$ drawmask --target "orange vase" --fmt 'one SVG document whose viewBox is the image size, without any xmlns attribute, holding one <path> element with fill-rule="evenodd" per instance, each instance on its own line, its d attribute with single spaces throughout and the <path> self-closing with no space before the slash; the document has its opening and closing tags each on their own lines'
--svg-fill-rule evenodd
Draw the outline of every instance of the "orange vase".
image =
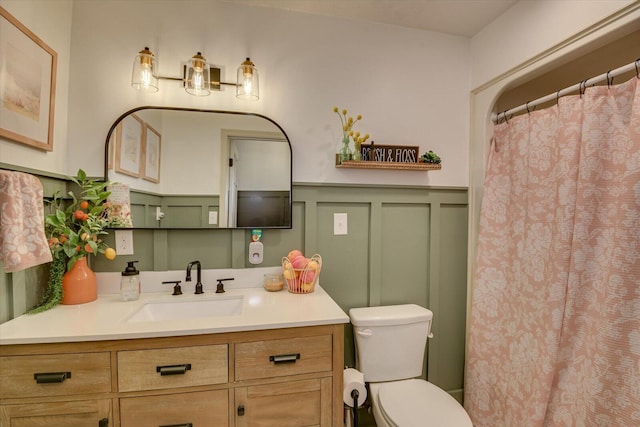
<svg viewBox="0 0 640 427">
<path fill-rule="evenodd" d="M 81 304 L 93 301 L 97 299 L 97 291 L 96 274 L 88 267 L 86 257 L 79 258 L 70 270 L 63 275 L 62 284 L 63 295 L 61 303 L 66 305 Z"/>
</svg>

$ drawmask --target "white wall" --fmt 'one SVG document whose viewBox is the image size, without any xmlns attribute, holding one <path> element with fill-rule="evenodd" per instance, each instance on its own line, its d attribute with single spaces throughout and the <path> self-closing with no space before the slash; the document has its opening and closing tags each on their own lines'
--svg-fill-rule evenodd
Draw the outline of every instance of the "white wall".
<svg viewBox="0 0 640 427">
<path fill-rule="evenodd" d="M 189 111 L 175 111 L 144 109 L 134 112 L 138 118 L 155 129 L 161 135 L 160 182 L 156 183 L 137 177 L 128 176 L 113 169 L 109 171 L 109 179 L 114 182 L 128 184 L 131 189 L 142 190 L 164 195 L 177 194 L 204 195 L 221 194 L 222 159 L 227 157 L 221 146 L 221 139 L 223 132 L 232 132 L 241 128 L 244 136 L 248 132 L 267 132 L 281 134 L 274 124 L 258 116 L 226 114 L 197 113 Z M 116 139 L 112 133 L 111 151 L 116 144 Z M 284 142 L 284 148 L 289 156 L 289 145 Z"/>
<path fill-rule="evenodd" d="M 483 29 L 471 39 L 471 60 L 472 76 L 471 87 L 476 88 L 503 74 L 524 64 L 549 49 L 589 28 L 624 7 L 637 2 L 637 0 L 521 0 L 490 24 Z"/>
<path fill-rule="evenodd" d="M 0 5 L 41 39 L 57 53 L 57 72 L 54 113 L 54 119 L 53 152 L 47 152 L 18 143 L 0 138 L 0 162 L 67 175 L 69 168 L 76 168 L 73 173 L 77 171 L 77 164 L 67 166 L 67 134 L 69 62 L 70 58 L 72 0 L 59 0 L 55 1 L 39 0 L 0 0 Z"/>
<path fill-rule="evenodd" d="M 256 112 L 272 118 L 284 128 L 292 142 L 294 161 L 294 182 L 350 182 L 417 185 L 466 186 L 468 181 L 468 119 L 469 63 L 468 39 L 396 27 L 212 1 L 110 1 L 75 1 L 73 9 L 72 60 L 69 119 L 69 169 L 81 165 L 93 174 L 101 174 L 104 141 L 109 125 L 124 111 L 139 105 L 166 105 Z M 130 88 L 131 68 L 135 54 L 147 45 L 158 55 L 161 75 L 179 76 L 181 63 L 200 50 L 212 64 L 222 67 L 223 81 L 235 81 L 236 66 L 249 55 L 260 70 L 261 99 L 257 102 L 238 101 L 230 88 L 205 98 L 190 97 L 175 81 L 161 81 L 159 93 L 145 95 Z M 371 134 L 377 143 L 419 145 L 423 151 L 434 150 L 445 160 L 443 170 L 435 172 L 380 171 L 335 169 L 333 161 L 340 130 L 338 117 L 331 111 L 335 105 L 365 117 L 356 129 Z"/>
<path fill-rule="evenodd" d="M 282 125 L 293 143 L 295 182 L 399 184 L 446 186 L 467 186 L 469 165 L 469 89 L 483 84 L 625 6 L 631 0 L 521 1 L 472 39 L 379 24 L 269 9 L 216 1 L 148 1 L 0 0 L 0 4 L 35 32 L 59 53 L 54 144 L 54 153 L 47 153 L 11 142 L 0 141 L 0 161 L 70 175 L 82 166 L 90 175 L 102 175 L 104 138 L 112 122 L 124 111 L 141 104 L 249 111 L 267 115 Z M 143 94 L 129 87 L 132 59 L 147 44 L 159 57 L 161 75 L 179 76 L 180 64 L 200 49 L 214 65 L 222 67 L 223 80 L 234 81 L 236 65 L 246 56 L 251 56 L 261 72 L 261 101 L 237 101 L 230 87 L 205 99 L 186 95 L 177 82 L 161 81 L 160 93 Z M 384 171 L 335 169 L 333 155 L 339 136 L 338 118 L 330 111 L 334 105 L 365 117 L 356 129 L 371 134 L 376 143 L 420 145 L 422 151 L 432 149 L 443 157 L 443 171 L 430 172 Z"/>
<path fill-rule="evenodd" d="M 257 145 L 255 140 L 249 139 L 234 139 L 232 143 L 235 144 L 238 155 L 238 162 L 236 171 L 237 185 L 239 191 L 290 191 L 289 168 L 283 169 L 282 160 L 289 157 L 289 146 L 279 141 L 271 141 L 267 140 L 261 141 Z"/>
</svg>

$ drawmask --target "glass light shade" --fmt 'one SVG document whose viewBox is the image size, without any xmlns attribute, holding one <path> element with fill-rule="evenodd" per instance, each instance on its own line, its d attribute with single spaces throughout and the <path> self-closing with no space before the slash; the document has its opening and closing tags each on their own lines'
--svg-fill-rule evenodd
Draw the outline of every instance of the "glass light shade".
<svg viewBox="0 0 640 427">
<path fill-rule="evenodd" d="M 237 74 L 236 97 L 242 99 L 259 100 L 259 81 L 258 70 L 248 57 L 247 57 L 245 61 L 237 68 Z"/>
<path fill-rule="evenodd" d="M 187 93 L 197 96 L 206 96 L 210 94 L 210 72 L 209 67 L 205 59 L 199 51 L 188 62 L 185 85 L 185 89 Z"/>
<path fill-rule="evenodd" d="M 156 92 L 159 90 L 158 83 L 158 63 L 155 58 L 154 54 L 150 51 L 148 47 L 146 47 L 139 52 L 134 61 L 131 82 L 131 86 L 138 90 L 146 92 Z"/>
</svg>

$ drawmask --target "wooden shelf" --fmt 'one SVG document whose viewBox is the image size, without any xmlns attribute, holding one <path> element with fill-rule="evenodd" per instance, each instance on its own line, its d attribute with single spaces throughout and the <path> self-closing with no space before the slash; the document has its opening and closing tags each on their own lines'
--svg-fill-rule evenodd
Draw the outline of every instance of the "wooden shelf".
<svg viewBox="0 0 640 427">
<path fill-rule="evenodd" d="M 339 168 L 373 169 L 382 169 L 405 170 L 421 171 L 438 170 L 442 168 L 442 164 L 422 163 L 410 163 L 390 162 L 360 161 L 351 160 L 347 161 L 344 161 L 340 164 L 334 167 Z"/>
</svg>

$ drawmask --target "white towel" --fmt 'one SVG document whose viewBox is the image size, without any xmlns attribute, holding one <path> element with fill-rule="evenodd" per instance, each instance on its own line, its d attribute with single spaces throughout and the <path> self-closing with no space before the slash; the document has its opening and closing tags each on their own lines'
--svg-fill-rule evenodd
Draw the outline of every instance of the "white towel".
<svg viewBox="0 0 640 427">
<path fill-rule="evenodd" d="M 41 264 L 52 261 L 52 257 L 44 231 L 44 210 L 42 185 L 38 178 L 29 174 L 4 170 L 0 170 L 0 260 L 4 265 L 5 272 L 9 273 L 18 271 Z"/>
</svg>

